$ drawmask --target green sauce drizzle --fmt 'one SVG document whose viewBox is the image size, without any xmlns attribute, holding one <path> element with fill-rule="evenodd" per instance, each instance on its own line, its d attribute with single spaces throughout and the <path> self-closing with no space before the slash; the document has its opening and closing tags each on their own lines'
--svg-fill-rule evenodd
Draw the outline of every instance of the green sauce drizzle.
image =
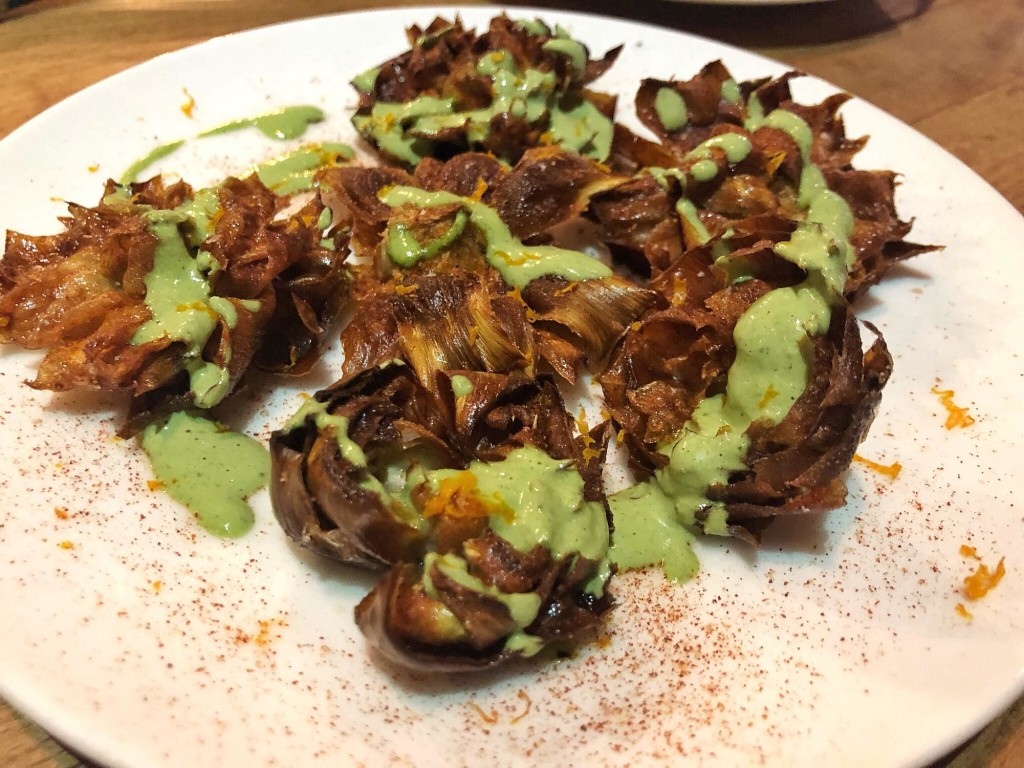
<svg viewBox="0 0 1024 768">
<path fill-rule="evenodd" d="M 467 471 L 475 476 L 479 495 L 484 498 L 497 498 L 515 513 L 509 516 L 493 515 L 488 518 L 491 530 L 524 554 L 540 544 L 558 558 L 578 553 L 591 560 L 602 561 L 607 554 L 609 534 L 603 506 L 598 503 L 585 501 L 583 497 L 583 479 L 570 461 L 554 459 L 536 447 L 526 446 L 514 450 L 502 461 L 489 463 L 472 461 L 467 470 L 440 469 L 428 472 L 427 477 L 435 492 L 442 480 Z"/>
<path fill-rule="evenodd" d="M 508 284 L 514 287 L 523 287 L 535 278 L 547 275 L 558 275 L 570 280 L 596 279 L 612 275 L 610 269 L 589 255 L 576 251 L 550 246 L 527 246 L 512 235 L 496 211 L 482 203 L 444 191 L 430 192 L 415 187 L 397 186 L 384 190 L 380 195 L 381 201 L 390 206 L 411 205 L 423 208 L 452 204 L 458 204 L 468 211 L 470 222 L 486 237 L 487 245 L 485 258 L 501 275 Z M 408 257 L 404 242 L 398 240 L 393 243 L 389 235 L 387 248 L 389 256 L 397 264 Z"/>
<path fill-rule="evenodd" d="M 653 481 L 647 481 L 610 496 L 609 501 L 615 525 L 613 540 L 608 557 L 621 570 L 637 569 L 652 565 L 660 565 L 669 578 L 681 583 L 694 576 L 700 567 L 691 546 L 696 536 L 678 521 L 675 502 Z"/>
<path fill-rule="evenodd" d="M 352 158 L 354 154 L 352 148 L 342 143 L 328 142 L 320 144 L 303 147 L 257 166 L 254 171 L 264 185 L 281 195 L 290 194 L 312 188 L 315 172 L 324 167 L 331 166 Z"/>
<path fill-rule="evenodd" d="M 662 87 L 656 93 L 654 103 L 655 110 L 659 120 L 666 131 L 676 131 L 685 127 L 688 122 L 688 113 L 685 101 L 681 95 L 673 88 Z"/>
<path fill-rule="evenodd" d="M 231 323 L 233 309 L 225 310 L 226 300 L 214 301 L 208 278 L 190 252 L 178 228 L 188 218 L 182 211 L 150 210 L 144 213 L 150 232 L 157 238 L 153 268 L 144 278 L 146 289 L 145 303 L 152 315 L 133 335 L 131 344 L 141 344 L 163 338 L 183 342 L 185 346 L 185 366 L 189 372 L 196 405 L 203 408 L 212 407 L 226 395 L 229 382 L 227 370 L 201 358 L 203 348 L 222 316 Z"/>
<path fill-rule="evenodd" d="M 681 197 L 677 202 L 675 207 L 678 215 L 682 218 L 691 226 L 695 237 L 698 243 L 702 244 L 707 242 L 711 237 L 709 232 L 699 217 L 696 207 L 688 198 Z"/>
<path fill-rule="evenodd" d="M 163 423 L 150 424 L 140 437 L 142 447 L 149 457 L 156 477 L 170 496 L 194 512 L 203 528 L 219 536 L 231 538 L 240 536 L 250 530 L 254 521 L 254 514 L 245 499 L 268 482 L 270 471 L 269 454 L 262 444 L 248 437 L 227 430 L 211 420 L 186 412 L 176 412 Z"/>
<path fill-rule="evenodd" d="M 467 470 L 442 469 L 426 472 L 426 480 L 436 492 L 442 480 L 468 472 L 475 477 L 479 496 L 497 500 L 510 510 L 510 515 L 490 515 L 487 522 L 494 532 L 521 552 L 529 552 L 537 546 L 544 546 L 556 559 L 578 555 L 600 562 L 598 572 L 585 589 L 590 593 L 600 596 L 611 572 L 608 564 L 609 532 L 604 508 L 600 503 L 584 501 L 582 478 L 569 461 L 554 459 L 536 447 L 527 446 L 513 450 L 504 461 L 488 463 L 472 461 Z M 430 574 L 433 566 L 461 585 L 499 601 L 507 607 L 517 630 L 507 639 L 505 647 L 528 656 L 538 652 L 544 643 L 524 631 L 537 616 L 542 601 L 536 593 L 505 594 L 468 573 L 466 561 L 459 556 L 429 553 L 425 556 L 423 582 L 425 593 L 437 598 Z"/>
<path fill-rule="evenodd" d="M 473 390 L 473 385 L 470 379 L 462 375 L 456 375 L 451 377 L 451 385 L 453 393 L 456 398 L 463 398 L 470 394 Z"/>
<path fill-rule="evenodd" d="M 184 202 L 177 210 L 185 215 L 186 219 L 183 223 L 188 244 L 194 247 L 199 247 L 213 233 L 215 220 L 220 212 L 218 191 L 216 187 L 202 189 L 197 192 L 192 200 Z M 205 270 L 210 276 L 219 268 L 219 264 L 216 260 L 211 258 Z"/>
<path fill-rule="evenodd" d="M 514 25 L 522 29 L 528 33 L 535 36 L 547 36 L 551 34 L 550 28 L 541 19 L 521 19 L 515 21 Z"/>
<path fill-rule="evenodd" d="M 711 148 L 719 149 L 725 153 L 727 160 L 731 163 L 738 163 L 745 159 L 752 150 L 752 143 L 745 135 L 735 132 L 726 132 L 709 138 L 687 153 L 686 159 L 711 158 Z"/>
<path fill-rule="evenodd" d="M 119 184 L 126 185 L 136 181 L 140 173 L 149 166 L 166 157 L 172 154 L 185 144 L 185 140 L 177 140 L 158 146 L 149 153 L 131 164 L 122 175 L 119 180 Z"/>
<path fill-rule="evenodd" d="M 513 632 L 507 640 L 505 646 L 506 650 L 515 650 L 526 656 L 535 655 L 541 648 L 543 644 L 540 639 L 522 631 L 536 619 L 541 605 L 541 597 L 535 593 L 505 593 L 498 589 L 485 583 L 468 572 L 468 565 L 464 559 L 452 554 L 439 554 L 432 552 L 424 556 L 424 573 L 422 581 L 424 592 L 432 598 L 437 599 L 438 593 L 433 583 L 431 572 L 435 568 L 447 577 L 464 587 L 489 597 L 504 605 L 508 609 L 510 617 L 518 631 Z M 444 607 L 442 611 L 450 616 L 457 623 L 457 618 Z M 453 628 L 449 628 L 449 633 L 453 633 Z"/>
<path fill-rule="evenodd" d="M 325 116 L 322 110 L 316 107 L 304 105 L 287 108 L 263 115 L 230 122 L 199 134 L 200 138 L 224 134 L 252 127 L 258 130 L 269 138 L 277 140 L 288 140 L 300 137 L 311 124 L 323 121 Z"/>
<path fill-rule="evenodd" d="M 377 78 L 380 72 L 380 66 L 375 66 L 361 73 L 352 79 L 351 84 L 360 91 L 367 93 L 371 93 L 374 89 Z"/>
<path fill-rule="evenodd" d="M 340 455 L 352 465 L 368 469 L 357 485 L 362 488 L 376 494 L 397 519 L 406 524 L 421 530 L 427 527 L 423 517 L 417 513 L 410 495 L 412 490 L 425 480 L 424 470 L 420 463 L 412 460 L 427 458 L 412 451 L 406 462 L 388 468 L 388 474 L 384 482 L 370 472 L 365 451 L 348 435 L 349 418 L 328 413 L 326 404 L 310 397 L 298 410 L 284 426 L 284 431 L 291 431 L 304 426 L 308 419 L 312 418 L 318 432 L 331 434 L 337 444 Z"/>
<path fill-rule="evenodd" d="M 669 178 L 675 178 L 680 182 L 685 193 L 688 176 L 699 182 L 708 181 L 718 175 L 718 167 L 712 158 L 712 148 L 718 149 L 725 153 L 727 160 L 731 163 L 740 162 L 748 156 L 752 150 L 752 144 L 746 136 L 733 132 L 729 132 L 711 137 L 686 154 L 684 161 L 696 161 L 687 171 L 677 168 L 648 167 L 641 171 L 651 176 L 665 189 L 669 189 Z M 710 234 L 700 218 L 696 207 L 686 196 L 681 196 L 675 207 L 679 216 L 689 224 L 698 243 L 704 244 L 710 240 Z"/>
<path fill-rule="evenodd" d="M 284 140 L 299 138 L 312 123 L 321 122 L 326 115 L 318 108 L 306 105 L 290 107 L 265 115 L 234 121 L 201 133 L 195 137 L 199 139 L 223 134 L 252 127 L 257 129 L 271 139 Z M 157 147 L 145 156 L 132 163 L 119 179 L 120 184 L 125 185 L 135 182 L 143 171 L 158 161 L 165 158 L 183 146 L 187 140 L 182 139 L 164 144 Z"/>
<path fill-rule="evenodd" d="M 439 554 L 432 552 L 424 556 L 424 577 L 423 581 L 426 593 L 436 599 L 438 594 L 429 575 L 435 565 L 439 571 L 457 583 L 479 593 L 493 598 L 505 605 L 518 628 L 525 628 L 536 618 L 541 602 L 539 595 L 532 593 L 505 593 L 494 587 L 486 584 L 476 577 L 468 573 L 466 561 L 460 557 L 449 554 Z"/>
<path fill-rule="evenodd" d="M 574 95 L 568 95 L 562 99 L 558 109 L 551 109 L 549 131 L 556 144 L 579 154 L 598 160 L 605 160 L 609 155 L 614 131 L 612 123 L 590 102 Z"/>
<path fill-rule="evenodd" d="M 722 99 L 726 101 L 737 105 L 742 102 L 742 94 L 738 84 L 734 79 L 730 78 L 722 82 L 720 91 Z"/>
<path fill-rule="evenodd" d="M 587 52 L 585 47 L 579 42 L 567 37 L 559 37 L 546 42 L 541 46 L 542 50 L 563 55 L 568 58 L 574 71 L 580 76 L 585 70 L 587 59 Z"/>
<path fill-rule="evenodd" d="M 367 467 L 367 460 L 364 452 L 358 444 L 351 440 L 348 434 L 349 421 L 347 417 L 329 414 L 327 410 L 327 405 L 313 398 L 309 398 L 289 420 L 284 427 L 284 431 L 289 432 L 302 427 L 311 415 L 318 432 L 331 431 L 338 445 L 340 454 L 353 465 Z"/>
<path fill-rule="evenodd" d="M 387 250 L 393 262 L 404 268 L 410 268 L 422 259 L 434 257 L 448 247 L 460 237 L 464 230 L 468 219 L 468 215 L 465 210 L 459 210 L 452 224 L 444 234 L 425 245 L 421 245 L 405 225 L 400 223 L 391 226 L 388 231 Z"/>
</svg>

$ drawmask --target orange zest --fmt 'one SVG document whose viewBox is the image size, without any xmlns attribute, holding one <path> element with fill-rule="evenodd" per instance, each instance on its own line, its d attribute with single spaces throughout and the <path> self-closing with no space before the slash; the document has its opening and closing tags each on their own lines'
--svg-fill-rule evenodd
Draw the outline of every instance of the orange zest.
<svg viewBox="0 0 1024 768">
<path fill-rule="evenodd" d="M 886 465 L 878 463 L 857 454 L 855 454 L 852 459 L 867 466 L 878 473 L 886 476 L 893 480 L 897 478 L 902 469 L 902 465 L 897 461 L 890 465 Z"/>
<path fill-rule="evenodd" d="M 474 702 L 470 701 L 469 704 L 480 716 L 487 724 L 494 724 L 498 722 L 499 716 L 496 710 L 492 709 L 490 713 L 487 712 Z"/>
<path fill-rule="evenodd" d="M 497 497 L 488 499 L 479 494 L 476 475 L 469 471 L 463 471 L 441 480 L 437 495 L 427 500 L 423 508 L 422 514 L 426 518 L 444 514 L 450 517 L 463 518 L 485 517 L 496 515 L 509 520 L 514 516 L 513 511 Z"/>
<path fill-rule="evenodd" d="M 556 296 L 562 296 L 572 292 L 577 287 L 578 283 L 574 281 L 568 283 L 563 287 L 555 291 L 553 295 Z"/>
<path fill-rule="evenodd" d="M 941 403 L 946 409 L 948 413 L 944 426 L 948 431 L 958 427 L 965 428 L 975 423 L 975 419 L 968 413 L 969 409 L 965 407 L 959 407 L 952 401 L 955 394 L 954 390 L 941 390 L 936 386 L 931 388 L 931 392 L 939 397 Z"/>
<path fill-rule="evenodd" d="M 496 251 L 496 255 L 505 262 L 508 266 L 522 266 L 528 264 L 541 258 L 538 253 L 526 251 L 520 251 L 515 257 L 510 253 L 503 251 Z"/>
<path fill-rule="evenodd" d="M 786 152 L 780 151 L 769 156 L 765 166 L 765 170 L 768 175 L 774 175 L 786 158 Z"/>
<path fill-rule="evenodd" d="M 488 184 L 482 177 L 478 177 L 476 186 L 470 197 L 473 200 L 479 202 L 488 189 Z"/>
<path fill-rule="evenodd" d="M 506 295 L 516 300 L 520 304 L 525 305 L 526 303 L 522 296 L 520 286 L 515 286 L 512 290 L 507 292 Z"/>
<path fill-rule="evenodd" d="M 985 596 L 990 590 L 996 587 L 1005 574 L 1004 558 L 1000 558 L 995 570 L 991 571 L 984 563 L 979 564 L 976 570 L 970 575 L 964 579 L 963 594 L 970 600 L 978 600 Z"/>
<path fill-rule="evenodd" d="M 179 107 L 183 113 L 189 118 L 193 118 L 193 114 L 196 104 L 194 97 L 189 92 L 186 88 L 182 88 L 182 91 L 187 98 L 187 101 Z"/>
<path fill-rule="evenodd" d="M 594 459 L 600 456 L 600 449 L 596 447 L 596 440 L 590 435 L 588 425 L 586 421 L 586 414 L 585 409 L 581 407 L 576 420 L 576 426 L 583 444 L 582 457 L 584 461 L 588 463 Z"/>
<path fill-rule="evenodd" d="M 773 386 L 769 385 L 766 389 L 758 405 L 759 409 L 763 409 L 780 394 Z"/>
<path fill-rule="evenodd" d="M 687 280 L 683 277 L 675 275 L 672 281 L 672 295 L 671 299 L 673 304 L 677 306 L 685 303 L 687 294 L 688 286 Z"/>
<path fill-rule="evenodd" d="M 525 710 L 520 714 L 511 719 L 511 723 L 514 724 L 526 717 L 530 712 L 532 705 L 532 701 L 524 689 L 519 689 L 517 692 L 517 697 L 521 700 L 525 702 L 526 706 Z"/>
<path fill-rule="evenodd" d="M 973 615 L 967 610 L 963 603 L 956 603 L 955 609 L 958 615 L 969 621 L 973 619 Z"/>
<path fill-rule="evenodd" d="M 980 557 L 978 556 L 976 548 L 965 544 L 960 546 L 959 552 L 961 556 L 966 557 L 972 558 L 976 560 L 980 560 Z"/>
</svg>

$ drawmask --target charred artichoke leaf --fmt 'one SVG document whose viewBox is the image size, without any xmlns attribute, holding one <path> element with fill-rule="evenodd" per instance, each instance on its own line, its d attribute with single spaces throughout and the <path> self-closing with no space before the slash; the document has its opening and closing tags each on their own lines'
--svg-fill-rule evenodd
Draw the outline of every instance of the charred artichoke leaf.
<svg viewBox="0 0 1024 768">
<path fill-rule="evenodd" d="M 743 99 L 740 88 L 721 61 L 708 63 L 695 77 L 687 81 L 667 81 L 644 79 L 635 97 L 636 112 L 641 122 L 669 145 L 684 152 L 691 149 L 706 139 L 712 125 L 724 123 L 741 124 Z"/>
<path fill-rule="evenodd" d="M 827 337 L 816 337 L 814 347 L 814 374 L 806 389 L 782 421 L 768 429 L 751 429 L 751 442 L 746 459 L 749 470 L 730 477 L 728 484 L 709 490 L 709 497 L 726 505 L 730 520 L 739 521 L 749 518 L 800 512 L 822 511 L 842 505 L 846 494 L 842 476 L 849 467 L 857 447 L 866 435 L 881 399 L 881 392 L 891 373 L 892 361 L 882 338 L 878 336 L 869 349 L 863 353 L 858 323 L 849 310 L 835 312 Z"/>
<path fill-rule="evenodd" d="M 828 187 L 847 203 L 855 226 L 849 239 L 850 263 L 844 293 L 850 301 L 879 280 L 898 260 L 936 249 L 904 241 L 911 226 L 897 217 L 893 203 L 893 173 L 852 170 L 850 163 L 867 138 L 848 139 L 839 110 L 849 96 L 839 93 L 811 106 L 793 102 L 789 82 L 801 74 L 793 71 L 779 78 L 737 85 L 720 62 L 712 63 L 690 81 L 644 81 L 635 101 L 641 121 L 658 134 L 674 161 L 656 169 L 653 162 L 638 164 L 635 157 L 655 157 L 639 140 L 622 135 L 615 161 L 664 178 L 665 172 L 680 180 L 682 195 L 674 205 L 682 220 L 682 246 L 664 221 L 622 218 L 630 213 L 639 218 L 644 206 L 663 204 L 655 194 L 638 194 L 640 186 L 626 186 L 592 206 L 597 219 L 609 223 L 615 247 L 624 250 L 634 264 L 640 255 L 657 272 L 688 248 L 714 240 L 721 253 L 745 246 L 730 241 L 739 220 L 777 215 L 800 223 L 816 188 Z M 740 140 L 748 142 L 745 157 L 737 152 L 726 158 L 708 150 L 717 142 Z"/>
<path fill-rule="evenodd" d="M 603 359 L 636 319 L 655 303 L 655 296 L 649 291 L 625 279 L 614 276 L 605 278 L 569 282 L 556 278 L 542 278 L 531 282 L 523 292 L 523 299 L 534 314 L 533 321 L 535 325 L 542 325 L 568 337 L 574 345 L 582 350 L 588 360 L 596 362 Z"/>
<path fill-rule="evenodd" d="M 391 363 L 361 373 L 313 397 L 271 441 L 273 473 L 271 491 L 274 510 L 284 530 L 302 546 L 343 561 L 368 567 L 393 566 L 381 583 L 357 608 L 357 620 L 373 646 L 394 662 L 416 668 L 467 669 L 531 655 L 548 646 L 566 648 L 595 636 L 611 603 L 604 589 L 612 570 L 606 559 L 610 523 L 601 485 L 601 449 L 590 453 L 579 439 L 552 380 L 470 371 L 439 373 L 439 403 L 405 364 Z"/>
<path fill-rule="evenodd" d="M 717 115 L 701 122 L 701 130 L 688 130 L 683 120 L 673 129 L 673 151 L 686 153 L 675 166 L 652 173 L 671 199 L 676 189 L 662 179 L 676 179 L 681 195 L 675 206 L 683 222 L 681 242 L 650 284 L 671 309 L 655 308 L 630 330 L 638 337 L 648 334 L 647 345 L 627 333 L 602 381 L 613 417 L 624 430 L 632 463 L 649 473 L 649 479 L 610 500 L 619 543 L 613 544 L 613 561 L 626 568 L 662 561 L 678 577 L 686 565 L 636 546 L 651 526 L 754 538 L 741 521 L 838 506 L 846 498 L 842 477 L 872 418 L 892 363 L 880 337 L 865 354 L 847 299 L 889 265 L 877 260 L 888 248 L 893 257 L 914 246 L 896 246 L 908 229 L 893 214 L 890 176 L 850 171 L 847 161 L 863 142 L 847 140 L 836 112 L 844 97 L 835 97 L 811 108 L 792 104 L 787 77 L 739 88 L 735 124 L 728 133 L 716 132 Z M 715 187 L 697 202 L 714 210 L 684 210 L 683 204 L 705 183 L 685 160 L 713 140 L 746 136 L 743 151 L 729 158 L 730 146 L 721 145 L 730 164 L 709 166 L 704 179 Z M 660 91 L 665 112 L 685 89 L 659 82 L 647 92 L 652 111 Z M 679 328 L 658 345 L 652 335 L 669 321 Z M 619 187 L 603 204 L 615 206 L 627 187 Z M 702 225 L 707 233 L 699 248 L 691 240 Z M 674 415 L 667 404 L 687 404 Z"/>
<path fill-rule="evenodd" d="M 333 224 L 331 213 L 318 199 L 313 199 L 287 220 L 286 231 L 290 227 L 302 237 L 301 245 L 292 261 L 272 279 L 272 287 L 275 295 L 274 310 L 252 362 L 260 368 L 277 373 L 300 375 L 309 371 L 319 358 L 323 341 L 329 328 L 351 299 L 352 275 L 346 264 L 350 229 L 336 226 L 328 237 L 326 232 Z"/>
</svg>

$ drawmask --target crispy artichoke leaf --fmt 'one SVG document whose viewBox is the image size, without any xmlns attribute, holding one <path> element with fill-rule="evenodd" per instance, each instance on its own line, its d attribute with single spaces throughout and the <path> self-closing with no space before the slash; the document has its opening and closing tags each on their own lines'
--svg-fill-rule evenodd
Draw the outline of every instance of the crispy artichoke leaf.
<svg viewBox="0 0 1024 768">
<path fill-rule="evenodd" d="M 443 275 L 419 274 L 412 283 L 400 283 L 397 290 L 388 285 L 358 303 L 355 316 L 343 335 L 345 355 L 344 374 L 351 375 L 363 368 L 397 357 L 410 363 L 423 386 L 433 389 L 439 370 L 460 369 L 506 372 L 527 367 L 533 353 L 524 306 L 502 294 L 492 296 L 477 275 L 462 269 Z"/>
<path fill-rule="evenodd" d="M 655 303 L 655 296 L 649 291 L 625 279 L 613 276 L 607 278 L 569 283 L 559 278 L 543 278 L 532 281 L 523 292 L 523 299 L 535 315 L 534 323 L 564 337 L 583 352 L 588 361 L 597 362 L 605 357 L 634 321 Z"/>
</svg>

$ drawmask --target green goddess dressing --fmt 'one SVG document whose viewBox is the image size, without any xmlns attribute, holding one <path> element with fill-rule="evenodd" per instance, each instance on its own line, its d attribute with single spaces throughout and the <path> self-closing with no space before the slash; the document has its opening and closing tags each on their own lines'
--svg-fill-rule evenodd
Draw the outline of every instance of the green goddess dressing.
<svg viewBox="0 0 1024 768">
<path fill-rule="evenodd" d="M 173 413 L 165 422 L 150 424 L 141 435 L 141 445 L 149 457 L 156 477 L 170 496 L 190 509 L 204 529 L 221 537 L 234 538 L 246 533 L 253 526 L 254 516 L 246 498 L 266 484 L 270 473 L 269 455 L 263 445 L 249 437 L 228 430 L 206 417 L 184 411 Z"/>
<path fill-rule="evenodd" d="M 324 119 L 324 112 L 318 108 L 306 105 L 300 105 L 286 108 L 267 114 L 230 122 L 198 134 L 199 139 L 233 132 L 249 128 L 255 128 L 269 138 L 281 141 L 298 138 L 303 134 L 310 124 L 320 122 Z M 172 154 L 185 144 L 186 140 L 182 139 L 162 144 L 143 157 L 131 164 L 120 177 L 119 183 L 125 185 L 135 182 L 143 171 L 156 162 Z"/>
<path fill-rule="evenodd" d="M 599 564 L 598 570 L 585 589 L 599 597 L 610 574 L 608 558 L 609 530 L 603 504 L 585 501 L 583 494 L 583 479 L 570 461 L 554 459 L 536 447 L 526 446 L 512 450 L 504 460 L 496 462 L 472 461 L 466 470 L 440 469 L 426 472 L 426 481 L 436 494 L 444 480 L 467 473 L 473 476 L 479 497 L 495 501 L 507 514 L 492 514 L 487 518 L 490 529 L 520 552 L 527 553 L 538 546 L 545 547 L 555 559 L 580 555 Z M 506 642 L 506 648 L 529 656 L 540 650 L 542 642 L 524 631 L 536 618 L 541 602 L 535 593 L 507 594 L 487 585 L 468 573 L 466 560 L 453 554 L 441 555 L 432 554 L 425 557 L 423 582 L 426 593 L 436 597 L 430 578 L 431 567 L 434 563 L 443 573 L 464 586 L 494 598 L 506 605 L 517 629 Z"/>
<path fill-rule="evenodd" d="M 461 206 L 459 214 L 466 212 L 468 219 L 484 236 L 487 243 L 485 257 L 509 285 L 521 288 L 537 277 L 548 275 L 558 275 L 570 280 L 596 279 L 611 275 L 611 270 L 596 259 L 584 253 L 553 246 L 525 245 L 513 236 L 496 211 L 481 202 L 444 191 L 429 192 L 412 186 L 395 186 L 383 190 L 379 196 L 380 200 L 391 207 L 409 205 L 424 208 L 455 204 Z M 393 262 L 401 266 L 410 266 L 420 259 L 437 254 L 458 237 L 465 225 L 465 220 L 460 226 L 458 213 L 451 229 L 439 240 L 422 246 L 405 231 L 394 228 L 387 235 L 386 246 L 388 254 Z"/>
</svg>

